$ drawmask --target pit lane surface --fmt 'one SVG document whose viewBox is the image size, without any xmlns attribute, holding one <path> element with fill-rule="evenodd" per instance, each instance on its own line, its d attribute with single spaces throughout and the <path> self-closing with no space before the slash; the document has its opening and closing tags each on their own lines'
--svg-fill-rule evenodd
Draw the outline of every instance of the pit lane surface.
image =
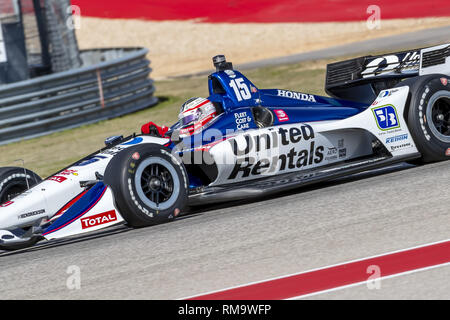
<svg viewBox="0 0 450 320">
<path fill-rule="evenodd" d="M 176 299 L 344 262 L 443 240 L 450 238 L 450 223 L 448 182 L 450 178 L 450 161 L 417 167 L 403 164 L 299 190 L 263 200 L 198 209 L 172 223 L 135 230 L 122 227 L 88 236 L 40 245 L 30 250 L 0 254 L 0 279 L 3 299 L 75 298 L 80 299 Z M 384 280 L 378 290 L 369 290 L 365 285 L 347 288 L 310 297 L 316 298 L 403 298 L 450 299 L 449 266 Z M 73 270 L 80 270 L 80 289 L 68 289 L 73 279 Z"/>
</svg>

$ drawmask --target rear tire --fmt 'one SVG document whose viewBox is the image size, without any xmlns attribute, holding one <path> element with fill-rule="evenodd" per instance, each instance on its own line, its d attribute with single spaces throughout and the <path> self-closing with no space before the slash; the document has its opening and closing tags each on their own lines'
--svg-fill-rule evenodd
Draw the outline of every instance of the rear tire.
<svg viewBox="0 0 450 320">
<path fill-rule="evenodd" d="M 152 144 L 141 144 L 124 150 L 115 156 L 108 165 L 105 171 L 104 182 L 112 188 L 116 204 L 121 214 L 129 225 L 133 227 L 142 227 L 171 221 L 183 210 L 187 202 L 188 192 L 188 179 L 183 163 L 171 154 L 171 150 L 160 145 Z"/>
<path fill-rule="evenodd" d="M 28 189 L 41 182 L 42 180 L 38 175 L 30 170 L 18 167 L 2 167 L 0 170 L 0 205 L 12 199 L 16 196 L 20 194 Z"/>
<path fill-rule="evenodd" d="M 447 76 L 434 74 L 407 80 L 398 84 L 397 87 L 406 85 L 410 87 L 410 91 L 408 100 L 409 104 L 405 116 L 407 120 L 409 129 L 417 148 L 423 156 L 414 163 L 425 163 L 446 160 L 450 159 L 450 80 Z"/>
</svg>

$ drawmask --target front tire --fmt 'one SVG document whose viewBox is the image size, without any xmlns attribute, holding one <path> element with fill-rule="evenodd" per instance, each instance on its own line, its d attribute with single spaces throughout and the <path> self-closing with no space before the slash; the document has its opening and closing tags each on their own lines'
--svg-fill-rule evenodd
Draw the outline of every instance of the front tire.
<svg viewBox="0 0 450 320">
<path fill-rule="evenodd" d="M 447 76 L 434 74 L 407 80 L 396 86 L 408 85 L 410 88 L 409 103 L 409 107 L 405 116 L 407 120 L 410 132 L 422 157 L 418 161 L 421 163 L 425 163 L 446 160 L 450 159 L 450 80 Z"/>
<path fill-rule="evenodd" d="M 30 170 L 19 167 L 2 167 L 0 170 L 0 205 L 5 203 L 11 200 L 11 199 L 37 184 L 41 182 L 42 180 L 38 175 Z"/>
<path fill-rule="evenodd" d="M 117 207 L 127 223 L 133 227 L 143 227 L 173 220 L 184 208 L 187 202 L 188 192 L 188 179 L 184 166 L 179 159 L 172 155 L 170 149 L 154 144 L 141 144 L 127 149 L 121 152 L 113 158 L 106 168 L 104 178 L 105 183 L 112 188 Z"/>
</svg>

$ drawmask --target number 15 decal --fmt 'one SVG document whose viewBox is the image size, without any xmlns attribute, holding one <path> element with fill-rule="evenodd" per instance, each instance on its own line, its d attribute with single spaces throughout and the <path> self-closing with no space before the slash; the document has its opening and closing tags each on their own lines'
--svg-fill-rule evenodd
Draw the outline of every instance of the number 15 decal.
<svg viewBox="0 0 450 320">
<path fill-rule="evenodd" d="M 251 99 L 251 94 L 249 89 L 247 85 L 243 81 L 245 80 L 242 78 L 237 78 L 239 79 L 234 79 L 230 81 L 229 86 L 233 89 L 237 99 L 239 101 Z"/>
</svg>

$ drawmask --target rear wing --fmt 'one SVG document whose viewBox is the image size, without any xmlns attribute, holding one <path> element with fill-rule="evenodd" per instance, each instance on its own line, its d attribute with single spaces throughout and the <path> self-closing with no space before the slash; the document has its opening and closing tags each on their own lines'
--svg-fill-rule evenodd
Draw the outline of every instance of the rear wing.
<svg viewBox="0 0 450 320">
<path fill-rule="evenodd" d="M 368 103 L 373 101 L 381 90 L 391 88 L 405 78 L 434 73 L 445 74 L 450 75 L 450 43 L 436 46 L 375 56 L 366 56 L 354 59 L 333 63 L 327 65 L 326 82 L 325 89 L 327 93 L 334 97 Z"/>
</svg>

